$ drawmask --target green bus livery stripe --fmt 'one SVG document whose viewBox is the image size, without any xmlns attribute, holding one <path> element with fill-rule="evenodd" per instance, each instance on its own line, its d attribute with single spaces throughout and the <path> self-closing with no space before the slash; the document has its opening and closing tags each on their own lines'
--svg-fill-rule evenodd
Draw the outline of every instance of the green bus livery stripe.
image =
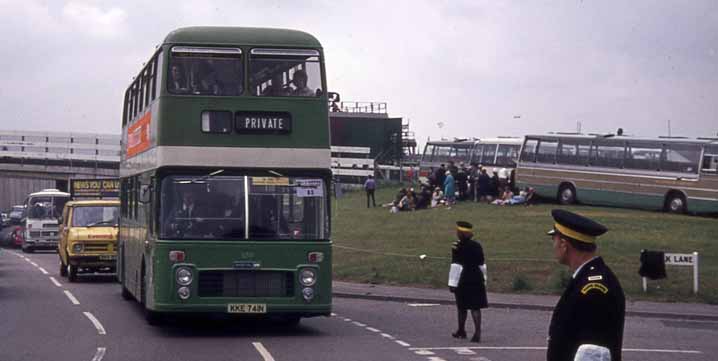
<svg viewBox="0 0 718 361">
<path fill-rule="evenodd" d="M 521 178 L 534 178 L 538 179 L 556 181 L 556 183 L 550 183 L 557 185 L 562 182 L 568 180 L 573 183 L 578 182 L 618 185 L 627 185 L 633 187 L 644 188 L 656 188 L 661 190 L 678 189 L 689 191 L 711 192 L 718 194 L 718 190 L 714 189 L 706 188 L 690 187 L 674 185 L 670 185 L 651 183 L 627 182 L 603 180 L 588 178 L 580 178 L 572 176 L 552 176 L 530 175 L 526 175 Z M 718 200 L 718 199 L 699 197 L 694 198 L 709 200 Z M 612 176 L 620 176 L 616 174 L 605 174 Z M 683 180 L 684 181 L 692 181 L 688 179 Z M 583 189 L 588 187 L 582 186 Z M 655 179 L 654 177 L 650 177 L 651 179 Z"/>
<path fill-rule="evenodd" d="M 120 176 L 125 177 L 141 173 L 164 166 L 195 166 L 233 168 L 264 168 L 325 169 L 331 169 L 331 149 L 263 148 L 213 147 L 177 146 L 158 146 L 122 162 Z"/>
</svg>

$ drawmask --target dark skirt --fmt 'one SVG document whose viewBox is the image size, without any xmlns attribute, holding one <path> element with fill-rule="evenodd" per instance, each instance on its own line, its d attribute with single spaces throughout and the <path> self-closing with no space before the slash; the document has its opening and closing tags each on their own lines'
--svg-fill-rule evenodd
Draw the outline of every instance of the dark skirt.
<svg viewBox="0 0 718 361">
<path fill-rule="evenodd" d="M 489 307 L 488 306 L 487 297 L 486 291 L 484 287 L 478 287 L 464 286 L 456 289 L 455 294 L 457 308 L 462 309 L 466 309 L 475 310 Z"/>
</svg>

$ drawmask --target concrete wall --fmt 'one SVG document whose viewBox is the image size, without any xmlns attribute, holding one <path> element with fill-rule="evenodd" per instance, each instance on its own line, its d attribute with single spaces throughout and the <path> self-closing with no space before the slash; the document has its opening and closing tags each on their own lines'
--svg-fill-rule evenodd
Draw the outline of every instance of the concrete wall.
<svg viewBox="0 0 718 361">
<path fill-rule="evenodd" d="M 56 181 L 54 180 L 16 177 L 9 177 L 4 175 L 0 175 L 0 211 L 5 212 L 14 205 L 22 204 L 28 194 L 34 192 L 49 188 L 56 188 Z"/>
</svg>

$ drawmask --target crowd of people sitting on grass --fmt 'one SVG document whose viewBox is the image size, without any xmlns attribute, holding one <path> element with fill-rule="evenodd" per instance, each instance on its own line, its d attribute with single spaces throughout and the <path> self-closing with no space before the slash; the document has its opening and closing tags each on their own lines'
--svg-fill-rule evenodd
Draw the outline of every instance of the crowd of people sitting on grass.
<svg viewBox="0 0 718 361">
<path fill-rule="evenodd" d="M 489 174 L 489 169 L 473 163 L 468 169 L 462 162 L 457 166 L 450 160 L 447 167 L 443 164 L 429 174 L 429 183 L 419 183 L 418 191 L 413 188 L 400 188 L 393 201 L 383 205 L 391 208 L 391 212 L 408 211 L 430 208 L 445 207 L 449 209 L 458 201 L 464 201 L 483 202 L 496 205 L 531 205 L 535 200 L 535 192 L 533 188 L 527 187 L 519 191 L 513 182 L 511 172 L 505 168 L 499 169 L 493 168 Z"/>
</svg>

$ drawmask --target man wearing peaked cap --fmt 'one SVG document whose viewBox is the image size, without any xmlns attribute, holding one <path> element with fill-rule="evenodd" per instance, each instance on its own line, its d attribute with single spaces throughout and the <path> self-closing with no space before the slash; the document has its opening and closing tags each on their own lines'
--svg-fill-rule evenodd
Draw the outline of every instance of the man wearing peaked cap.
<svg viewBox="0 0 718 361">
<path fill-rule="evenodd" d="M 552 236 L 554 254 L 559 263 L 567 265 L 573 274 L 569 284 L 555 307 L 549 328 L 549 335 L 547 357 L 547 361 L 573 361 L 580 345 L 596 345 L 609 348 L 612 361 L 621 361 L 621 354 L 625 309 L 625 297 L 619 281 L 600 256 L 596 255 L 597 245 L 597 237 L 608 231 L 606 227 L 586 217 L 564 210 L 557 209 L 552 211 L 555 226 L 547 233 Z"/>
<path fill-rule="evenodd" d="M 473 225 L 468 222 L 460 221 L 456 223 L 457 227 L 456 232 L 458 240 L 454 244 L 452 250 L 452 269 L 459 270 L 458 284 L 453 286 L 450 283 L 450 289 L 455 295 L 458 319 L 458 330 L 451 335 L 456 338 L 466 338 L 465 323 L 470 309 L 474 323 L 475 331 L 471 342 L 480 342 L 481 334 L 481 308 L 488 308 L 487 296 L 485 284 L 485 275 L 486 269 L 483 248 L 478 241 L 472 240 L 473 234 Z"/>
</svg>

